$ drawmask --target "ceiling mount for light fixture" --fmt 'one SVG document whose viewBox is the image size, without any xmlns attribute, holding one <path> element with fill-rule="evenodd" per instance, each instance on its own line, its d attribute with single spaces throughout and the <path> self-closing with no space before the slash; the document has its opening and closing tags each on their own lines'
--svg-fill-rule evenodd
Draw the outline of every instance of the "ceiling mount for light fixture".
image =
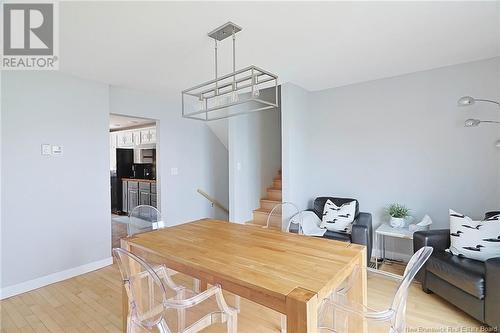
<svg viewBox="0 0 500 333">
<path fill-rule="evenodd" d="M 239 26 L 231 22 L 227 22 L 227 23 L 219 27 L 208 33 L 208 36 L 218 41 L 221 41 L 228 37 L 232 36 L 232 35 L 237 33 L 243 29 Z"/>
<path fill-rule="evenodd" d="M 252 65 L 236 71 L 235 65 L 236 59 L 235 44 L 236 34 L 243 29 L 230 21 L 208 33 L 208 36 L 214 40 L 215 68 L 215 79 L 182 91 L 182 116 L 186 118 L 207 121 L 222 119 L 258 111 L 274 109 L 278 107 L 278 76 L 256 66 Z M 218 77 L 218 43 L 229 37 L 232 37 L 233 55 L 233 72 Z M 262 89 L 266 89 L 266 94 L 261 94 Z"/>
</svg>

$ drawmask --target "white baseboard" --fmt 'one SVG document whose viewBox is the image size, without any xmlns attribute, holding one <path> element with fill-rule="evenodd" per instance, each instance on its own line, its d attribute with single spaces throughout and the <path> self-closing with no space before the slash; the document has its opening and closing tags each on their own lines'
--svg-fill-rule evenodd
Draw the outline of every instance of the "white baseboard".
<svg viewBox="0 0 500 333">
<path fill-rule="evenodd" d="M 20 294 L 36 289 L 64 280 L 83 274 L 108 266 L 113 263 L 113 258 L 110 257 L 105 259 L 93 262 L 83 265 L 66 270 L 58 272 L 27 281 L 0 289 L 0 300 Z"/>
</svg>

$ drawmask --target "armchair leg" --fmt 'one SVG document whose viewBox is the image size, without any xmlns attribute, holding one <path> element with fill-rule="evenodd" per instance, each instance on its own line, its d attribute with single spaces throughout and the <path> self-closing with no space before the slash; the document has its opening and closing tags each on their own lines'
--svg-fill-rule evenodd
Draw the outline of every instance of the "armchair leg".
<svg viewBox="0 0 500 333">
<path fill-rule="evenodd" d="M 234 296 L 235 304 L 235 308 L 237 311 L 237 313 L 240 313 L 241 307 L 241 300 L 240 296 L 236 295 Z"/>
<path fill-rule="evenodd" d="M 185 329 L 186 321 L 186 309 L 182 308 L 177 310 L 177 319 L 178 331 L 180 332 Z M 185 299 L 185 294 L 183 289 L 182 291 L 177 294 L 176 299 L 181 300 Z"/>
<path fill-rule="evenodd" d="M 200 284 L 201 284 L 199 279 L 193 278 L 193 291 L 196 293 L 200 293 L 201 289 Z"/>
<path fill-rule="evenodd" d="M 287 316 L 283 314 L 281 314 L 280 317 L 281 323 L 281 327 L 280 329 L 281 333 L 287 333 Z"/>
<path fill-rule="evenodd" d="M 229 315 L 227 321 L 227 333 L 237 333 L 237 313 L 233 313 Z"/>
<path fill-rule="evenodd" d="M 169 329 L 167 325 L 164 320 L 163 320 L 159 322 L 157 326 L 158 330 L 159 333 L 172 333 Z"/>
</svg>

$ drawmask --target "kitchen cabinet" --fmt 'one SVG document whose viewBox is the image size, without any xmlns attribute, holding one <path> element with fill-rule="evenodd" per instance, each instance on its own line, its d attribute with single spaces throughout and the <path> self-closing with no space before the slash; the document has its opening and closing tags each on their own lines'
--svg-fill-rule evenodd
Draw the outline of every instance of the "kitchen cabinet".
<svg viewBox="0 0 500 333">
<path fill-rule="evenodd" d="M 157 202 L 156 183 L 148 180 L 136 180 L 124 179 L 122 182 L 122 192 L 123 206 L 122 211 L 129 213 L 133 210 L 132 209 L 139 205 L 150 205 L 157 208 Z"/>
<path fill-rule="evenodd" d="M 122 182 L 122 211 L 128 213 L 128 181 L 124 180 Z"/>
<path fill-rule="evenodd" d="M 148 182 L 140 182 L 139 185 L 139 204 L 142 205 L 150 205 L 150 198 L 151 194 L 150 187 L 150 183 Z"/>
<path fill-rule="evenodd" d="M 139 190 L 139 205 L 150 205 L 150 192 L 148 191 L 143 190 Z"/>
<path fill-rule="evenodd" d="M 117 132 L 117 147 L 121 148 L 126 147 L 132 147 L 134 144 L 133 136 L 133 132 L 127 131 L 119 131 L 121 132 Z"/>
<path fill-rule="evenodd" d="M 151 183 L 151 192 L 150 199 L 151 203 L 150 205 L 156 208 L 158 208 L 157 202 L 157 198 L 156 183 Z"/>
<path fill-rule="evenodd" d="M 110 134 L 110 170 L 116 170 L 116 157 L 117 139 L 117 134 L 112 132 Z"/>
<path fill-rule="evenodd" d="M 157 139 L 157 135 L 156 128 L 151 128 L 150 131 L 150 136 L 151 134 L 150 141 L 152 143 L 156 143 Z"/>
<path fill-rule="evenodd" d="M 141 144 L 147 144 L 156 143 L 156 129 L 154 128 L 149 128 L 141 130 Z"/>
<path fill-rule="evenodd" d="M 117 133 L 115 132 L 110 132 L 110 148 L 112 149 L 116 149 L 117 147 Z"/>
<path fill-rule="evenodd" d="M 134 208 L 139 205 L 139 193 L 138 182 L 136 181 L 128 181 L 128 212 L 130 213 L 133 209 Z"/>
<path fill-rule="evenodd" d="M 156 144 L 156 130 L 155 126 L 150 128 L 146 128 L 133 130 L 127 130 L 114 132 L 111 134 L 115 135 L 115 138 L 110 140 L 115 140 L 116 142 L 115 146 L 111 148 L 131 148 L 135 146 L 139 146 L 147 144 Z"/>
<path fill-rule="evenodd" d="M 140 145 L 142 141 L 141 140 L 141 131 L 137 130 L 138 131 L 134 131 L 132 132 L 133 140 L 133 144 L 137 146 L 138 145 Z"/>
</svg>

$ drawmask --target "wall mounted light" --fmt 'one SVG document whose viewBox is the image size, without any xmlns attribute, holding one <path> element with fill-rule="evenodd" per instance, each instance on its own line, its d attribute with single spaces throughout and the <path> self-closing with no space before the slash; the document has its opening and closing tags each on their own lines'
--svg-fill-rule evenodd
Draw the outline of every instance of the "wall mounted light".
<svg viewBox="0 0 500 333">
<path fill-rule="evenodd" d="M 478 119 L 467 119 L 465 122 L 465 127 L 476 127 L 480 125 L 482 123 L 491 123 L 500 124 L 500 121 L 481 120 Z"/>
<path fill-rule="evenodd" d="M 484 99 L 477 99 L 473 97 L 469 96 L 462 96 L 457 102 L 458 106 L 469 106 L 474 104 L 477 102 L 484 102 L 493 103 L 500 107 L 500 102 L 492 100 Z"/>
<path fill-rule="evenodd" d="M 492 100 L 484 99 L 477 99 L 473 97 L 469 96 L 464 96 L 460 98 L 459 98 L 457 102 L 458 107 L 459 106 L 469 106 L 474 104 L 477 102 L 484 102 L 496 104 L 500 109 L 500 102 Z M 475 119 L 471 118 L 472 119 L 468 119 L 464 122 L 465 127 L 478 127 L 481 123 L 500 124 L 500 121 L 495 121 Z M 500 148 L 500 140 L 499 140 L 495 142 L 495 147 Z"/>
</svg>

